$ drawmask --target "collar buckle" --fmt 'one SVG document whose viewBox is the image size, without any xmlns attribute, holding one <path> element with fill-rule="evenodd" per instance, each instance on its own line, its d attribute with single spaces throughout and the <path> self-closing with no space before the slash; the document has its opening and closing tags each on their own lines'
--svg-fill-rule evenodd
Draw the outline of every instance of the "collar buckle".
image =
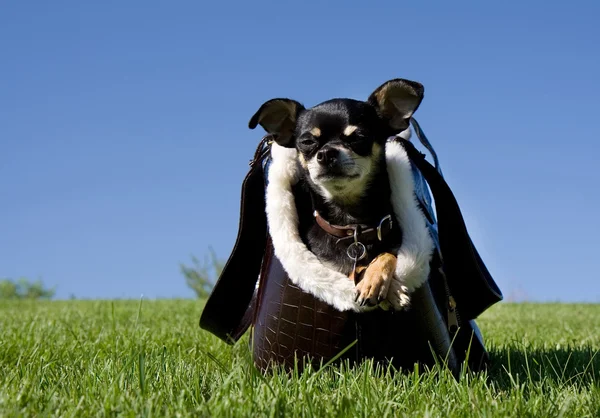
<svg viewBox="0 0 600 418">
<path fill-rule="evenodd" d="M 383 228 L 386 224 L 383 223 L 387 221 L 387 224 L 388 230 L 391 230 L 393 226 L 393 221 L 390 213 L 383 218 L 381 220 L 378 226 L 377 227 L 377 237 L 379 241 L 383 241 L 382 226 Z"/>
</svg>

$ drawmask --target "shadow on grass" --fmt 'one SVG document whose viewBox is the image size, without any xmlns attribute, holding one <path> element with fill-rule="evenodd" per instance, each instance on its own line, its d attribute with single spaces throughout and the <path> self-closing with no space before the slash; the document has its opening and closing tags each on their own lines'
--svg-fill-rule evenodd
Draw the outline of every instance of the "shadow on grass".
<svg viewBox="0 0 600 418">
<path fill-rule="evenodd" d="M 498 350 L 490 350 L 491 364 L 489 372 L 490 379 L 496 383 L 500 389 L 507 389 L 521 383 L 537 383 L 549 381 L 559 385 L 573 385 L 588 384 L 600 381 L 600 354 L 597 349 L 590 347 L 562 347 L 542 349 L 533 349 L 526 347 L 511 346 Z"/>
</svg>

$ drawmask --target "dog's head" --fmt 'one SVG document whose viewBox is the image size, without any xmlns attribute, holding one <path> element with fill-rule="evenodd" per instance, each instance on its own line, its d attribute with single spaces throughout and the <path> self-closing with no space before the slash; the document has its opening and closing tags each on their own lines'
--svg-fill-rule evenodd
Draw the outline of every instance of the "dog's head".
<svg viewBox="0 0 600 418">
<path fill-rule="evenodd" d="M 252 130 L 259 124 L 269 133 L 280 146 L 297 149 L 299 161 L 310 181 L 325 199 L 340 201 L 352 200 L 361 196 L 384 159 L 384 148 L 387 138 L 408 129 L 411 116 L 422 102 L 424 87 L 419 83 L 402 79 L 394 79 L 383 84 L 372 93 L 366 102 L 349 99 L 335 99 L 324 102 L 308 109 L 298 102 L 290 99 L 273 99 L 264 103 L 250 120 L 249 126 Z"/>
</svg>

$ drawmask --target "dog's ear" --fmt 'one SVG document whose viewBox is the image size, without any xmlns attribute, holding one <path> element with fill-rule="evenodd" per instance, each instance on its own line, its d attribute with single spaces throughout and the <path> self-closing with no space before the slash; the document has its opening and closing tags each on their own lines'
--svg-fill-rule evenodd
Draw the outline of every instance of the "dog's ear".
<svg viewBox="0 0 600 418">
<path fill-rule="evenodd" d="M 383 84 L 379 87 L 369 96 L 368 103 L 375 106 L 381 116 L 388 121 L 391 128 L 399 132 L 408 128 L 411 117 L 419 106 L 423 98 L 424 93 L 424 89 L 423 85 L 417 82 L 403 79 L 393 79 Z"/>
<path fill-rule="evenodd" d="M 249 122 L 249 128 L 254 129 L 259 124 L 270 134 L 275 135 L 275 140 L 279 145 L 290 148 L 295 147 L 294 138 L 294 132 L 298 115 L 300 111 L 304 110 L 304 106 L 296 101 L 288 99 L 277 98 L 265 102 L 253 116 Z"/>
</svg>

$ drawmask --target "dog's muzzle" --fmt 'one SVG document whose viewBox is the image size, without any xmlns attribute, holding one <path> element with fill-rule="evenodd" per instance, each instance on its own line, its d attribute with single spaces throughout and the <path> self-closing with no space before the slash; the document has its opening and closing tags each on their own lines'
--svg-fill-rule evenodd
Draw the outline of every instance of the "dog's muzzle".
<svg viewBox="0 0 600 418">
<path fill-rule="evenodd" d="M 340 151 L 335 148 L 326 146 L 317 152 L 316 159 L 319 164 L 325 167 L 333 166 L 339 161 L 340 157 Z"/>
<path fill-rule="evenodd" d="M 318 151 L 314 159 L 316 161 L 318 168 L 318 173 L 317 177 L 354 177 L 355 173 L 353 172 L 354 164 L 351 158 L 345 150 L 335 147 L 326 145 Z"/>
</svg>

